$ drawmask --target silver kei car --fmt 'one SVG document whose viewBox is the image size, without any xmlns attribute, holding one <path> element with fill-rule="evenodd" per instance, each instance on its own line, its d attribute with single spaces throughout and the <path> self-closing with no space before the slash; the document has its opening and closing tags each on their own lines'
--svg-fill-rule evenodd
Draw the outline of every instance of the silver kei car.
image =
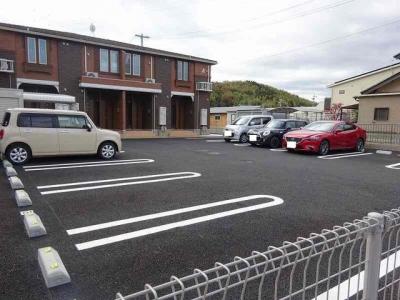
<svg viewBox="0 0 400 300">
<path fill-rule="evenodd" d="M 224 138 L 226 142 L 230 142 L 232 140 L 239 140 L 240 143 L 244 143 L 248 142 L 248 137 L 247 132 L 251 129 L 256 129 L 261 128 L 274 118 L 270 115 L 248 115 L 246 116 L 242 116 L 235 120 L 233 124 L 227 125 L 224 129 Z"/>
</svg>

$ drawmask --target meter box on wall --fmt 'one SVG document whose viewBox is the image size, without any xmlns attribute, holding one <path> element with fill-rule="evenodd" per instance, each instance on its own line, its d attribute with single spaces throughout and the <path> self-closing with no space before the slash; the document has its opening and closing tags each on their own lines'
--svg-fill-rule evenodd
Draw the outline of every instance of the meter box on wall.
<svg viewBox="0 0 400 300">
<path fill-rule="evenodd" d="M 166 122 L 167 108 L 165 107 L 160 107 L 159 110 L 159 125 L 161 126 L 165 126 L 167 125 Z"/>
<path fill-rule="evenodd" d="M 208 124 L 208 110 L 206 109 L 201 109 L 201 118 L 200 125 L 203 126 L 207 126 Z"/>
</svg>

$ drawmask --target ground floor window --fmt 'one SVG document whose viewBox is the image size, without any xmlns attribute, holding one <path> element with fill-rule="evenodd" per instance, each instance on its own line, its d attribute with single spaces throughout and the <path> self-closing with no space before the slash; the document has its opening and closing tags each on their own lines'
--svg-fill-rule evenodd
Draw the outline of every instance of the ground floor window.
<svg viewBox="0 0 400 300">
<path fill-rule="evenodd" d="M 374 113 L 374 120 L 377 121 L 388 121 L 389 113 L 389 108 L 375 108 Z"/>
</svg>

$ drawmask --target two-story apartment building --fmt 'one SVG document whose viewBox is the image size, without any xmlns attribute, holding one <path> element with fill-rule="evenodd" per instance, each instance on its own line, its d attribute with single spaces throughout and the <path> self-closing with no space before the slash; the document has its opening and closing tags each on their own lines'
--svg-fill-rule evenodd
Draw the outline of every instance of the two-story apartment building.
<svg viewBox="0 0 400 300">
<path fill-rule="evenodd" d="M 40 95 L 63 94 L 75 97 L 81 111 L 86 111 L 99 127 L 121 130 L 158 130 L 162 125 L 169 129 L 198 129 L 202 126 L 208 126 L 209 104 L 209 97 L 212 90 L 211 77 L 211 66 L 218 62 L 212 60 L 155 49 L 94 37 L 65 32 L 0 23 L 0 88 L 11 88 L 22 89 L 26 95 L 25 106 L 32 107 L 54 107 L 57 98 L 43 102 Z"/>
</svg>

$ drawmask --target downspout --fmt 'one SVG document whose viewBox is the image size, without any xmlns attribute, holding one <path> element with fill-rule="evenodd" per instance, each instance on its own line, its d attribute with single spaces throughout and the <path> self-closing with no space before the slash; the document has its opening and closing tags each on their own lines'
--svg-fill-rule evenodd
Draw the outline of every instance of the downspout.
<svg viewBox="0 0 400 300">
<path fill-rule="evenodd" d="M 87 48 L 85 43 L 84 50 L 84 65 L 85 75 L 87 72 Z"/>
<path fill-rule="evenodd" d="M 150 76 L 152 80 L 153 78 L 153 56 L 150 56 L 150 60 L 151 70 L 150 69 L 151 73 L 150 75 L 152 76 Z"/>
</svg>

